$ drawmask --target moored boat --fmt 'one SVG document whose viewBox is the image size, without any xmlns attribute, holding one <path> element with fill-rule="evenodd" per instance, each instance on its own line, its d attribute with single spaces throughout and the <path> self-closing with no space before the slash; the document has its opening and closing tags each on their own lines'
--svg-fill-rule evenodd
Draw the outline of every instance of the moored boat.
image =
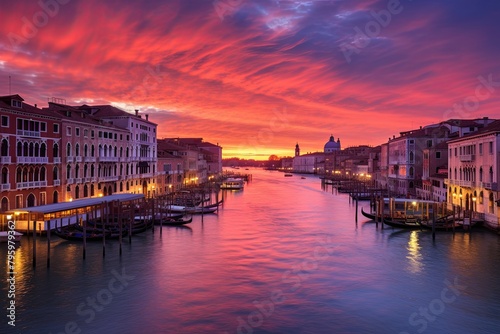
<svg viewBox="0 0 500 334">
<path fill-rule="evenodd" d="M 15 231 L 1 231 L 0 234 L 0 242 L 8 242 L 9 238 L 9 232 L 11 235 L 10 240 L 14 241 L 15 242 L 20 242 L 23 234 L 19 232 Z"/>
<path fill-rule="evenodd" d="M 390 218 L 384 218 L 383 220 L 385 224 L 394 228 L 413 229 L 422 229 L 422 225 L 418 221 L 413 219 L 407 220 L 398 220 Z"/>
<path fill-rule="evenodd" d="M 244 187 L 244 180 L 241 178 L 227 178 L 221 183 L 220 188 L 220 189 L 231 190 L 242 190 Z"/>
</svg>

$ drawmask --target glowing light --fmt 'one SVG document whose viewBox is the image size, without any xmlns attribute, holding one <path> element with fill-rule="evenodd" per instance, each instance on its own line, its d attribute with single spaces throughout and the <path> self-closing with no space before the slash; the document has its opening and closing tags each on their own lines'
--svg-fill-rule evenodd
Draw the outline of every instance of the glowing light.
<svg viewBox="0 0 500 334">
<path fill-rule="evenodd" d="M 11 220 L 12 219 L 12 215 L 7 215 L 6 218 L 7 216 L 7 220 Z"/>
</svg>

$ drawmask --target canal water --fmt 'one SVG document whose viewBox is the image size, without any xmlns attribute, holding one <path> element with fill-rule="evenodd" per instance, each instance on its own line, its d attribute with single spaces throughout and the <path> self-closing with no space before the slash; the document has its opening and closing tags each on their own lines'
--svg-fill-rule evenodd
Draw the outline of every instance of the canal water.
<svg viewBox="0 0 500 334">
<path fill-rule="evenodd" d="M 2 279 L 1 291 L 2 311 L 0 333 L 385 333 L 498 333 L 500 326 L 500 238 L 491 232 L 473 229 L 472 233 L 438 233 L 434 242 L 429 232 L 377 228 L 361 216 L 355 221 L 355 207 L 346 195 L 322 190 L 320 180 L 312 176 L 284 177 L 282 173 L 255 169 L 249 171 L 254 177 L 242 192 L 226 192 L 224 205 L 218 214 L 195 217 L 189 227 L 164 227 L 161 236 L 159 227 L 132 238 L 132 245 L 124 244 L 121 258 L 117 242 L 107 243 L 105 259 L 102 255 L 102 243 L 90 244 L 83 262 L 81 244 L 54 239 L 51 245 L 51 268 L 46 268 L 47 244 L 38 238 L 36 270 L 32 268 L 32 239 L 23 239 L 16 252 L 16 328 L 7 325 L 7 281 Z M 0 257 L 7 259 L 6 244 L 1 244 Z M 0 262 L 1 273 L 5 275 L 7 260 Z M 368 202 L 359 204 L 367 209 Z"/>
</svg>

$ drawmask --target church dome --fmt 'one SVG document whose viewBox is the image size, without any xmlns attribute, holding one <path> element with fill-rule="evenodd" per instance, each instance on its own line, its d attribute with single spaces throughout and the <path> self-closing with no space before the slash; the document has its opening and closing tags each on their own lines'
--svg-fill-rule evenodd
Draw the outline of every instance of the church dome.
<svg viewBox="0 0 500 334">
<path fill-rule="evenodd" d="M 337 142 L 332 134 L 329 140 L 324 146 L 324 152 L 326 153 L 330 153 L 336 151 L 340 151 L 341 149 L 340 139 L 337 140 Z"/>
</svg>

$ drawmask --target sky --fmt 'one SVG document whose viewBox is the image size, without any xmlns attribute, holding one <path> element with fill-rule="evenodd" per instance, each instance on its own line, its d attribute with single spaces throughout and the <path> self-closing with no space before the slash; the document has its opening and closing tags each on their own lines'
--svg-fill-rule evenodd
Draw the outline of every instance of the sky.
<svg viewBox="0 0 500 334">
<path fill-rule="evenodd" d="M 29 103 L 44 107 L 51 98 L 64 99 L 68 105 L 89 104 L 111 104 L 131 112 L 137 108 L 158 126 L 158 137 L 199 137 L 222 146 L 224 157 L 267 159 L 270 155 L 291 156 L 298 142 L 302 153 L 322 150 L 331 135 L 340 140 L 343 148 L 363 144 L 377 146 L 400 132 L 453 118 L 500 117 L 500 0 L 358 0 L 325 0 L 291 1 L 263 0 L 44 0 L 36 1 L 2 0 L 2 18 L 0 22 L 0 95 L 19 94 Z"/>
</svg>

